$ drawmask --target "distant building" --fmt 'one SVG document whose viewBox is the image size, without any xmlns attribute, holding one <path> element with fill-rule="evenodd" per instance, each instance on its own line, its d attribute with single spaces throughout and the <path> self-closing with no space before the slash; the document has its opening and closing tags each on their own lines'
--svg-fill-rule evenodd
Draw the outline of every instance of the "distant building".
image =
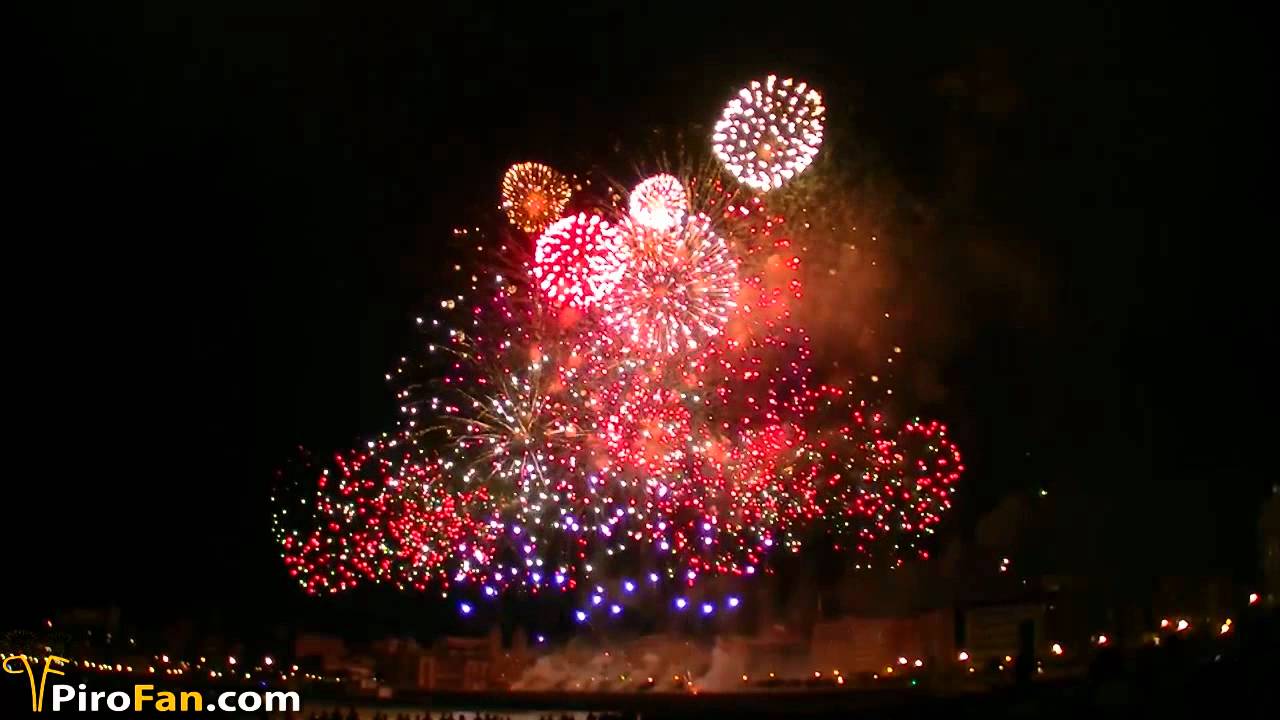
<svg viewBox="0 0 1280 720">
<path fill-rule="evenodd" d="M 742 672 L 758 678 L 765 677 L 770 673 L 776 673 L 780 678 L 806 673 L 812 665 L 810 649 L 803 636 L 789 632 L 784 626 L 773 625 L 758 635 L 736 635 L 723 638 L 723 649 L 732 656 L 742 659 L 741 666 Z"/>
<path fill-rule="evenodd" d="M 1206 575 L 1180 575 L 1176 576 L 1164 576 L 1157 579 L 1151 604 L 1152 616 L 1147 625 L 1161 618 L 1181 616 L 1197 619 L 1223 618 L 1230 615 L 1230 609 L 1235 605 L 1239 594 L 1233 582 L 1227 577 Z"/>
<path fill-rule="evenodd" d="M 299 662 L 316 670 L 330 672 L 342 669 L 347 653 L 347 649 L 343 640 L 335 636 L 312 633 L 299 633 L 295 640 L 295 656 Z"/>
<path fill-rule="evenodd" d="M 1034 653 L 1045 651 L 1043 646 L 1047 641 L 1044 636 L 1045 606 L 1039 603 L 1012 603 L 980 606 L 969 608 L 963 612 L 961 629 L 963 647 L 975 665 L 1001 661 L 1006 657 L 1018 657 L 1021 651 L 1028 648 Z"/>
<path fill-rule="evenodd" d="M 1259 553 L 1262 570 L 1264 595 L 1269 604 L 1280 602 L 1280 485 L 1274 485 L 1270 496 L 1263 506 L 1259 522 Z"/>
<path fill-rule="evenodd" d="M 68 610 L 58 613 L 54 619 L 55 624 L 60 628 L 66 630 L 87 630 L 98 631 L 103 638 L 107 633 L 118 634 L 120 630 L 120 610 L 117 606 L 106 608 L 78 608 Z"/>
<path fill-rule="evenodd" d="M 512 648 L 504 650 L 500 631 L 496 627 L 484 638 L 447 637 L 438 640 L 417 658 L 416 688 L 433 690 L 474 690 L 505 689 L 518 679 L 530 660 L 527 647 L 527 640 L 522 630 L 517 630 L 512 640 Z"/>
<path fill-rule="evenodd" d="M 346 680 L 361 691 L 376 691 L 380 685 L 379 679 L 376 673 L 375 660 L 372 656 L 356 654 L 345 658 L 340 669 Z"/>
<path fill-rule="evenodd" d="M 845 674 L 878 672 L 902 658 L 931 663 L 939 659 L 955 657 L 954 614 L 948 610 L 936 610 L 916 615 L 901 617 L 848 617 L 815 623 L 812 636 L 811 655 L 813 666 L 822 671 L 838 670 Z"/>
<path fill-rule="evenodd" d="M 417 686 L 422 689 L 465 690 L 482 690 L 487 688 L 489 671 L 492 655 L 488 640 L 483 638 L 443 638 L 434 644 L 429 654 L 422 656 L 419 660 Z"/>
<path fill-rule="evenodd" d="M 425 654 L 424 650 L 415 639 L 392 637 L 374 643 L 371 648 L 377 674 L 380 680 L 393 687 L 413 687 L 417 686 L 420 661 Z"/>
</svg>

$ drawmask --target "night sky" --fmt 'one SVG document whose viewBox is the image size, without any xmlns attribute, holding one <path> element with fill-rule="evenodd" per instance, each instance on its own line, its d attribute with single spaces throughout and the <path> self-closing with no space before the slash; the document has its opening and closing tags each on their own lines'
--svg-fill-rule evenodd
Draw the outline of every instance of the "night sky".
<svg viewBox="0 0 1280 720">
<path fill-rule="evenodd" d="M 833 149 L 844 163 L 870 165 L 934 244 L 907 259 L 916 282 L 933 289 L 941 326 L 926 345 L 945 391 L 934 405 L 953 424 L 971 463 L 959 510 L 943 532 L 964 534 L 1007 494 L 1046 486 L 1074 504 L 1056 516 L 1068 564 L 1099 573 L 1253 574 L 1257 504 L 1276 480 L 1268 341 L 1273 334 L 1270 191 L 1272 144 L 1263 102 L 1271 92 L 1257 20 L 1146 13 L 951 10 L 943 16 L 885 9 L 844 18 L 786 17 L 796 2 L 756 13 L 735 2 L 704 9 L 559 10 L 529 2 L 519 11 L 471 8 L 469 3 L 413 3 L 377 19 L 308 3 L 306 12 L 232 12 L 222 3 L 157 3 L 123 12 L 97 7 L 34 19 L 5 104 L 21 130 L 10 134 L 8 299 L 11 412 L 5 513 L 24 534 L 7 533 L 9 575 L 29 609 L 119 602 L 129 608 L 244 618 L 281 618 L 305 603 L 283 572 L 269 534 L 270 474 L 298 443 L 325 454 L 391 425 L 393 408 L 381 375 L 413 347 L 412 316 L 433 300 L 451 254 L 448 229 L 495 205 L 498 178 L 509 163 L 536 157 L 567 168 L 618 147 L 641 148 L 652 130 L 709 122 L 736 86 L 771 69 L 797 75 L 822 88 L 832 109 Z"/>
</svg>

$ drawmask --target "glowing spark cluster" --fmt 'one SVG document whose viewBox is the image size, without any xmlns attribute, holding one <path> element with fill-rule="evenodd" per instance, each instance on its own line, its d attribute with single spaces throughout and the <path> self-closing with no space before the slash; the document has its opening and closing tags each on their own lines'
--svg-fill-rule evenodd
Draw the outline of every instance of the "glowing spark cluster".
<svg viewBox="0 0 1280 720">
<path fill-rule="evenodd" d="M 333 466 L 319 470 L 307 463 L 302 472 L 315 476 L 299 480 L 314 489 L 313 517 L 295 511 L 294 516 L 311 526 L 301 527 L 290 522 L 288 505 L 277 509 L 275 531 L 282 548 L 285 565 L 306 591 L 314 594 L 342 592 L 365 582 L 389 582 L 402 589 L 426 590 L 433 581 L 447 588 L 452 581 L 475 573 L 468 560 L 459 561 L 459 549 L 485 560 L 492 556 L 492 537 L 486 519 L 489 495 L 484 487 L 456 494 L 446 486 L 446 472 L 440 462 L 424 455 L 408 434 L 402 433 L 370 443 L 367 449 L 336 456 Z"/>
<path fill-rule="evenodd" d="M 741 183 L 762 192 L 778 188 L 810 165 L 822 142 L 824 133 L 822 96 L 803 82 L 796 83 L 790 78 L 779 80 L 772 74 L 763 82 L 753 81 L 728 103 L 714 128 L 713 151 L 725 166 Z"/>
<path fill-rule="evenodd" d="M 504 175 L 501 185 L 502 208 L 512 224 L 529 233 L 539 233 L 557 219 L 571 198 L 572 192 L 569 182 L 563 175 L 548 166 L 534 162 L 522 162 L 511 166 Z"/>
<path fill-rule="evenodd" d="M 965 469 L 960 450 L 949 437 L 946 426 L 936 421 L 911 420 L 894 431 L 884 411 L 865 401 L 852 401 L 856 394 L 847 389 L 824 387 L 820 394 L 828 411 L 834 409 L 833 423 L 824 428 L 821 439 L 813 445 L 812 457 L 821 469 L 816 489 L 817 501 L 835 537 L 850 537 L 859 551 L 870 552 L 881 539 L 895 537 L 899 556 L 910 552 L 923 553 L 923 541 L 952 506 L 952 497 Z"/>
<path fill-rule="evenodd" d="M 668 174 L 658 174 L 645 179 L 632 190 L 629 197 L 630 218 L 637 224 L 660 231 L 669 229 L 681 222 L 689 210 L 689 202 L 687 192 L 678 178 Z"/>
<path fill-rule="evenodd" d="M 555 303 L 578 308 L 585 308 L 599 302 L 610 292 L 626 272 L 629 252 L 617 229 L 598 215 L 581 213 L 555 222 L 538 238 L 535 250 L 535 264 L 532 270 L 541 291 Z"/>
</svg>

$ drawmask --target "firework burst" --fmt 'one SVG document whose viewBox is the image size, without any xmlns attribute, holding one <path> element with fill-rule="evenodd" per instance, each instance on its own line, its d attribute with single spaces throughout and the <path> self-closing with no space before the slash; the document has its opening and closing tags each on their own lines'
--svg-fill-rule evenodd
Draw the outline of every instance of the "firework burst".
<svg viewBox="0 0 1280 720">
<path fill-rule="evenodd" d="M 762 82 L 754 81 L 739 91 L 724 109 L 712 136 L 714 152 L 728 170 L 743 184 L 762 192 L 778 188 L 810 165 L 823 140 L 823 115 L 825 111 L 820 94 L 803 83 L 770 75 Z"/>
<path fill-rule="evenodd" d="M 584 309 L 600 302 L 612 291 L 628 268 L 629 250 L 616 228 L 598 215 L 580 214 L 553 223 L 537 240 L 532 274 L 541 290 L 553 303 L 574 308 Z"/>
<path fill-rule="evenodd" d="M 511 166 L 504 174 L 501 185 L 502 208 L 512 224 L 529 233 L 539 233 L 560 217 L 572 194 L 569 182 L 563 175 L 548 166 L 534 162 L 523 162 Z"/>
<path fill-rule="evenodd" d="M 629 197 L 630 218 L 639 225 L 662 231 L 667 230 L 681 223 L 689 209 L 689 200 L 687 192 L 678 178 L 668 174 L 658 174 L 645 179 L 632 190 Z"/>
<path fill-rule="evenodd" d="M 647 351 L 668 354 L 695 349 L 708 339 L 721 334 L 735 308 L 739 285 L 737 262 L 724 239 L 715 232 L 708 217 L 698 214 L 675 228 L 663 230 L 628 222 L 622 224 L 631 259 L 625 276 L 607 303 L 604 322 L 625 344 Z"/>
</svg>

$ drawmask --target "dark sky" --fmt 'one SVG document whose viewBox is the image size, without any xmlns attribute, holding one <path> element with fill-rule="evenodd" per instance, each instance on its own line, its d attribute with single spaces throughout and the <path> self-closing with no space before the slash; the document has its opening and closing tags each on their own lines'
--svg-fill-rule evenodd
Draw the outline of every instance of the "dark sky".
<svg viewBox="0 0 1280 720">
<path fill-rule="evenodd" d="M 1112 573 L 1137 563 L 1167 571 L 1250 573 L 1257 499 L 1276 481 L 1267 342 L 1273 333 L 1270 204 L 1271 134 L 1261 106 L 1272 92 L 1256 20 L 1139 12 L 952 9 L 941 15 L 889 8 L 843 18 L 795 17 L 727 2 L 708 9 L 568 10 L 527 2 L 520 11 L 470 8 L 471 3 L 413 3 L 378 18 L 322 3 L 291 11 L 231 10 L 223 3 L 156 3 L 124 10 L 97 7 L 31 19 L 30 38 L 5 105 L 22 130 L 11 135 L 8 287 L 13 426 L 6 512 L 27 534 L 10 540 L 10 558 L 22 553 L 29 607 L 120 602 L 132 607 L 279 615 L 298 601 L 269 544 L 267 495 L 271 471 L 298 442 L 325 453 L 387 426 L 392 410 L 381 376 L 412 344 L 409 319 L 435 292 L 449 227 L 491 204 L 497 178 L 509 162 L 538 156 L 566 166 L 658 128 L 708 120 L 736 85 L 772 69 L 812 79 L 846 120 L 840 153 L 874 153 L 877 170 L 960 243 L 979 239 L 993 267 L 1010 258 L 1033 272 L 1043 312 L 996 312 L 1008 275 L 976 265 L 918 270 L 961 308 L 966 327 L 939 345 L 938 365 L 949 391 L 943 406 L 971 453 L 971 489 L 957 524 L 967 526 L 1009 492 L 1047 484 L 1080 502 L 1083 547 Z"/>
</svg>

